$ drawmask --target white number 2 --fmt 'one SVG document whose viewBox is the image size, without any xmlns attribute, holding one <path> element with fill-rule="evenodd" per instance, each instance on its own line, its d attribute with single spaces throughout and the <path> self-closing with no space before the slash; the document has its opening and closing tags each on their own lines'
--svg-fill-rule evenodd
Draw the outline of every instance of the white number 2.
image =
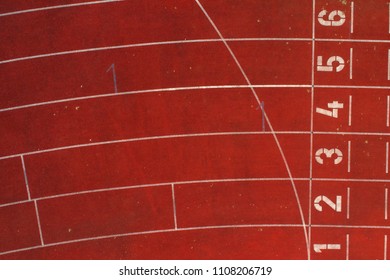
<svg viewBox="0 0 390 280">
<path fill-rule="evenodd" d="M 322 10 L 318 15 L 318 20 L 321 25 L 326 26 L 341 26 L 345 23 L 346 19 L 345 13 L 339 10 L 335 10 L 329 13 L 329 14 L 326 20 L 325 18 L 328 12 L 326 10 Z M 336 16 L 338 17 L 338 20 L 335 20 Z"/>
<path fill-rule="evenodd" d="M 317 211 L 321 212 L 323 211 L 323 207 L 320 204 L 320 202 L 324 202 L 326 204 L 332 209 L 337 212 L 341 212 L 342 210 L 342 196 L 336 196 L 336 202 L 334 202 L 331 200 L 326 196 L 319 196 L 315 198 L 314 202 L 314 206 Z"/>
<path fill-rule="evenodd" d="M 331 72 L 335 70 L 337 72 L 339 72 L 343 70 L 345 65 L 344 59 L 342 57 L 338 56 L 331 56 L 327 61 L 326 65 L 323 65 L 323 58 L 322 56 L 318 56 L 317 59 L 317 71 L 326 72 Z M 333 65 L 333 63 L 336 62 L 339 64 L 335 67 Z"/>
</svg>

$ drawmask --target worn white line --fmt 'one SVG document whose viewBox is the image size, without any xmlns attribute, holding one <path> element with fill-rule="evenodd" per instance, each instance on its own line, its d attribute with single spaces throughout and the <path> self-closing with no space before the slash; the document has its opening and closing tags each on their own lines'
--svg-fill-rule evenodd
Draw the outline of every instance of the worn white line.
<svg viewBox="0 0 390 280">
<path fill-rule="evenodd" d="M 382 89 L 386 90 L 390 89 L 390 86 L 376 86 L 354 85 L 315 85 L 316 88 L 327 88 L 344 89 Z"/>
<path fill-rule="evenodd" d="M 354 14 L 355 12 L 354 7 L 354 3 L 352 0 L 351 5 L 351 19 L 350 24 L 351 22 L 350 29 L 351 34 L 355 33 L 354 32 Z"/>
<path fill-rule="evenodd" d="M 349 260 L 349 254 L 350 242 L 350 238 L 349 234 L 346 234 L 346 260 Z"/>
<path fill-rule="evenodd" d="M 350 219 L 350 191 L 351 191 L 349 186 L 347 189 L 347 219 Z"/>
<path fill-rule="evenodd" d="M 29 108 L 34 107 L 50 105 L 54 104 L 84 100 L 103 98 L 116 97 L 120 97 L 124 95 L 129 95 L 150 93 L 165 92 L 187 91 L 192 90 L 198 90 L 221 89 L 247 89 L 251 88 L 247 85 L 211 85 L 207 86 L 199 86 L 177 87 L 169 88 L 149 89 L 143 90 L 127 91 L 116 93 L 112 93 L 86 96 L 63 99 L 60 99 L 49 101 L 34 103 L 23 105 L 5 108 L 0 109 L 0 112 L 4 112 L 9 111 Z M 253 87 L 258 88 L 310 88 L 312 85 L 278 85 L 253 85 Z"/>
<path fill-rule="evenodd" d="M 350 78 L 352 81 L 353 77 L 353 48 L 350 48 Z"/>
<path fill-rule="evenodd" d="M 232 225 L 210 226 L 196 227 L 192 227 L 173 229 L 154 230 L 139 232 L 134 232 L 101 236 L 66 241 L 53 243 L 49 243 L 42 246 L 35 246 L 19 249 L 2 252 L 0 252 L 0 255 L 4 255 L 8 254 L 22 252 L 42 248 L 46 248 L 56 246 L 71 244 L 89 241 L 95 241 L 105 239 L 118 238 L 132 236 L 146 235 L 150 234 L 167 233 L 178 231 L 196 231 L 207 230 L 230 229 L 255 228 L 291 228 L 302 227 L 302 224 L 250 224 L 246 225 Z"/>
<path fill-rule="evenodd" d="M 28 200 L 31 200 L 31 196 L 29 186 L 27 174 L 25 164 L 23 155 L 20 156 L 21 160 L 22 166 L 24 177 L 25 184 L 28 198 Z"/>
<path fill-rule="evenodd" d="M 175 191 L 175 185 L 173 184 L 171 184 L 172 198 L 173 210 L 174 222 L 174 226 L 176 230 L 178 229 L 177 222 L 176 206 Z"/>
<path fill-rule="evenodd" d="M 384 213 L 384 219 L 387 220 L 388 218 L 388 188 L 385 188 L 385 198 Z"/>
<path fill-rule="evenodd" d="M 38 207 L 37 202 L 35 199 L 34 202 L 35 210 L 36 214 L 37 222 L 40 238 L 41 244 L 42 246 L 45 245 L 42 232 L 41 226 L 41 222 L 40 220 Z"/>
<path fill-rule="evenodd" d="M 386 234 L 384 237 L 384 260 L 387 260 L 387 248 L 388 238 Z"/>
<path fill-rule="evenodd" d="M 10 12 L 0 14 L 0 17 L 4 17 L 9 16 L 16 15 L 20 14 L 37 12 L 51 10 L 55 9 L 59 9 L 75 7 L 91 5 L 108 3 L 125 1 L 123 0 L 99 0 L 101 1 L 83 2 L 71 4 L 60 5 L 43 7 L 31 9 L 21 10 Z"/>
<path fill-rule="evenodd" d="M 351 172 L 351 141 L 348 141 L 348 172 Z"/>
<path fill-rule="evenodd" d="M 388 4 L 388 17 L 389 23 L 388 21 L 389 26 L 389 30 L 388 31 L 390 35 L 390 1 Z"/>
<path fill-rule="evenodd" d="M 385 169 L 387 175 L 389 172 L 389 142 L 386 142 L 386 154 L 385 158 L 386 156 Z"/>
<path fill-rule="evenodd" d="M 387 99 L 387 103 L 386 118 L 386 126 L 389 127 L 390 125 L 390 97 L 388 94 Z"/>
<path fill-rule="evenodd" d="M 353 225 L 327 224 L 316 224 L 311 226 L 318 228 L 335 228 L 352 229 L 390 229 L 390 226 L 385 226 L 367 225 Z"/>
<path fill-rule="evenodd" d="M 293 190 L 296 199 L 297 205 L 302 222 L 303 231 L 306 243 L 306 247 L 308 256 L 308 258 L 310 254 L 310 250 L 308 236 L 305 219 L 303 212 L 302 206 L 300 200 L 290 168 L 284 153 L 277 136 L 269 119 L 265 111 L 263 111 L 267 123 L 269 127 L 281 156 L 287 172 L 291 180 L 291 186 Z M 252 84 L 233 51 L 216 25 L 202 5 L 199 0 L 195 0 L 199 7 L 202 11 L 210 23 L 213 28 L 216 32 L 230 54 L 235 63 L 239 69 L 242 75 L 250 87 L 254 97 L 259 106 L 261 105 L 259 98 Z"/>
<path fill-rule="evenodd" d="M 351 126 L 352 124 L 352 105 L 353 99 L 351 94 L 349 97 L 349 108 L 348 121 L 348 125 Z"/>
</svg>

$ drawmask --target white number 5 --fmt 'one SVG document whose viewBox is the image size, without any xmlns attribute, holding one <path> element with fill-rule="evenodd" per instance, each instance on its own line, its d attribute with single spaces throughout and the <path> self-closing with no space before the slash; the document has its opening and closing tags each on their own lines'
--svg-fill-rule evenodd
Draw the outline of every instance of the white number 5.
<svg viewBox="0 0 390 280">
<path fill-rule="evenodd" d="M 328 18 L 329 19 L 324 19 L 327 14 L 327 12 L 326 10 L 322 10 L 318 15 L 318 20 L 321 25 L 326 26 L 341 26 L 345 23 L 346 19 L 345 13 L 339 10 L 335 10 L 329 13 Z M 335 20 L 335 17 L 338 16 L 338 20 Z"/>
<path fill-rule="evenodd" d="M 339 72 L 343 70 L 345 63 L 343 58 L 339 56 L 331 56 L 327 61 L 326 65 L 323 65 L 323 58 L 322 56 L 318 56 L 317 59 L 317 71 L 327 72 L 331 72 L 335 70 L 337 72 Z M 336 62 L 338 63 L 337 67 L 334 68 L 333 63 Z"/>
</svg>

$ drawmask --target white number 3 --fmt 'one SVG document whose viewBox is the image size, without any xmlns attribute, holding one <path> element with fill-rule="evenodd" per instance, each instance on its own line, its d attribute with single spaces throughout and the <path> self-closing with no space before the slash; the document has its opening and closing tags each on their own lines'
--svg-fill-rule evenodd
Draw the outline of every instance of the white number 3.
<svg viewBox="0 0 390 280">
<path fill-rule="evenodd" d="M 345 23 L 346 19 L 345 13 L 339 10 L 335 10 L 329 13 L 328 18 L 329 19 L 325 19 L 323 18 L 327 15 L 327 11 L 326 10 L 322 10 L 319 14 L 318 16 L 318 20 L 321 25 L 326 26 L 341 26 Z M 338 16 L 338 20 L 335 20 L 336 16 Z"/>
<path fill-rule="evenodd" d="M 324 155 L 328 158 L 333 158 L 331 157 L 335 154 L 337 156 L 334 160 L 334 164 L 336 165 L 340 163 L 342 161 L 343 157 L 343 156 L 342 152 L 338 149 L 336 148 L 328 150 L 329 149 L 322 148 L 316 151 L 315 157 L 316 161 L 320 164 L 324 164 L 324 161 L 322 157 L 320 156 Z"/>
</svg>

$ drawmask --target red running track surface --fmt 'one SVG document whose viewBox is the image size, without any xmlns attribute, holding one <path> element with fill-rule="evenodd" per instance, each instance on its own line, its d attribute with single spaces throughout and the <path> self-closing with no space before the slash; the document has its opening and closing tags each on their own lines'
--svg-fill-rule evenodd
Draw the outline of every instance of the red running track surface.
<svg viewBox="0 0 390 280">
<path fill-rule="evenodd" d="M 102 1 L 68 0 L 43 1 L 5 0 L 0 3 L 0 83 L 0 259 L 388 259 L 389 212 L 390 72 L 390 7 L 386 0 L 350 0 L 258 1 L 196 0 L 192 1 L 112 0 Z"/>
</svg>

